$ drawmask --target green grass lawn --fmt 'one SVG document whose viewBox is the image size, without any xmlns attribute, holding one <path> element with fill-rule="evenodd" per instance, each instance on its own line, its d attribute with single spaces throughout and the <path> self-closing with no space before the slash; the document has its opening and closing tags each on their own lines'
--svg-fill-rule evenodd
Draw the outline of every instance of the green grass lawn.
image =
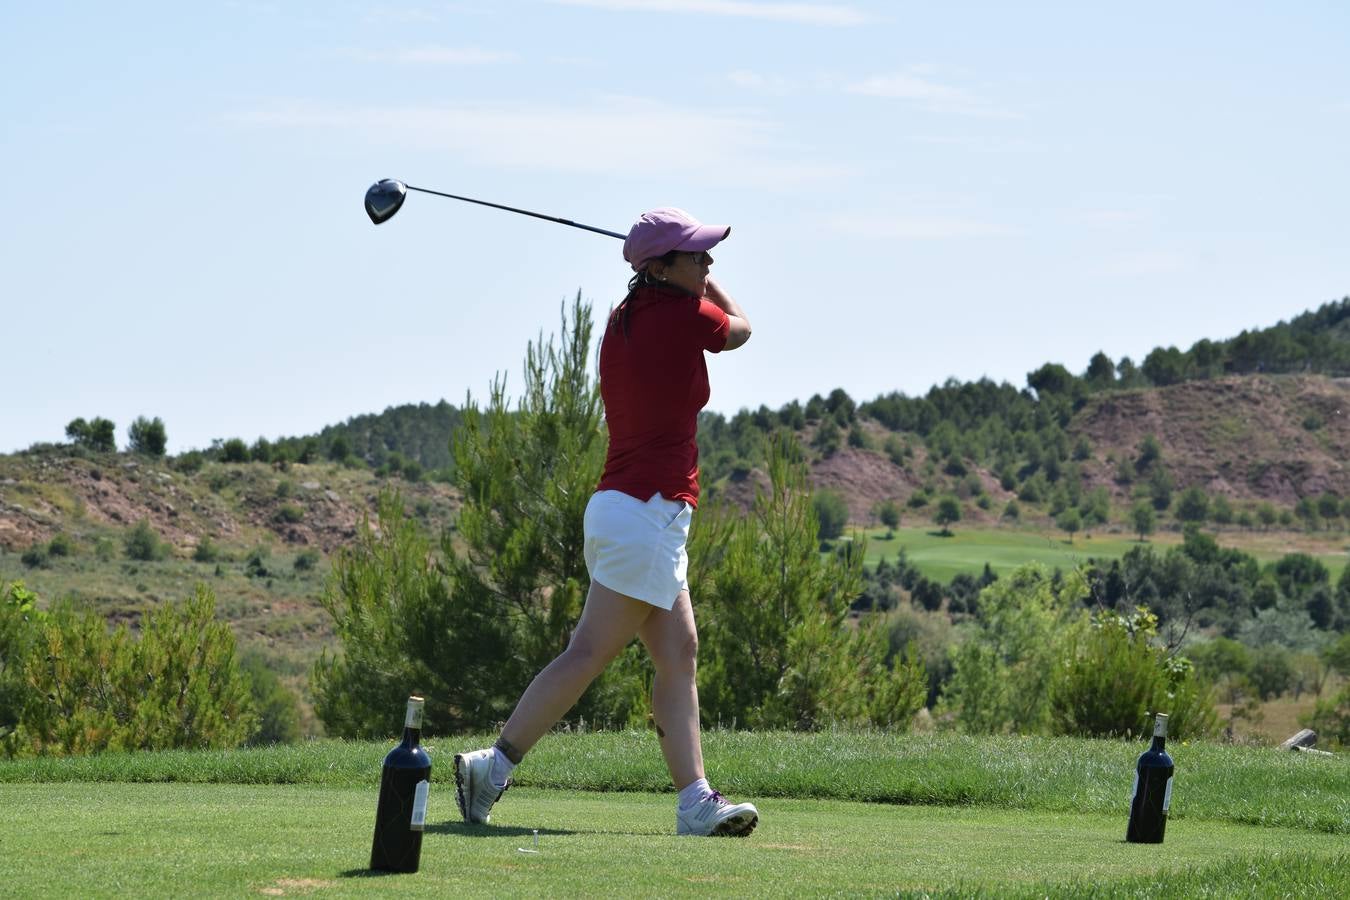
<svg viewBox="0 0 1350 900">
<path fill-rule="evenodd" d="M 799 895 L 923 893 L 958 896 L 1344 896 L 1350 893 L 1350 760 L 1212 744 L 1173 746 L 1178 772 L 1166 844 L 1140 847 L 1122 842 L 1132 764 L 1143 742 L 865 733 L 763 734 L 715 731 L 704 742 L 710 776 L 728 794 L 758 803 L 762 826 L 744 841 L 674 837 L 673 798 L 654 735 L 641 732 L 548 735 L 530 756 L 487 827 L 459 824 L 448 768 L 453 751 L 485 743 L 482 736 L 430 740 L 434 788 L 419 874 L 372 877 L 367 872 L 380 760 L 390 744 L 328 741 L 233 752 L 112 754 L 95 757 L 0 762 L 0 806 L 18 826 L 0 830 L 0 893 L 22 896 L 385 896 L 392 893 L 445 896 L 681 896 L 729 889 L 737 894 Z M 540 854 L 520 854 L 538 829 Z"/>
<path fill-rule="evenodd" d="M 764 800 L 760 830 L 746 840 L 690 839 L 673 836 L 673 796 L 516 789 L 501 800 L 490 826 L 466 826 L 459 822 L 449 784 L 438 785 L 417 875 L 373 876 L 367 873 L 375 795 L 371 789 L 284 785 L 114 784 L 0 785 L 0 804 L 27 827 L 7 832 L 0 855 L 0 881 L 18 896 L 388 896 L 393 893 L 423 896 L 695 896 L 720 891 L 759 895 L 881 894 L 902 891 L 973 893 L 1064 893 L 1177 871 L 1230 867 L 1254 859 L 1285 862 L 1277 886 L 1321 887 L 1328 897 L 1346 886 L 1344 841 L 1336 836 L 1211 822 L 1174 823 L 1163 846 L 1126 845 L 1121 816 L 975 808 L 911 807 L 823 800 Z M 1304 868 L 1319 873 L 1320 886 L 1306 883 Z M 537 854 L 519 852 L 533 846 L 533 831 L 540 834 Z M 1309 865 L 1287 872 L 1295 859 Z"/>
<path fill-rule="evenodd" d="M 895 530 L 892 540 L 885 540 L 886 528 L 865 530 L 867 541 L 866 564 L 871 566 L 883 558 L 893 561 L 902 546 L 910 560 L 928 577 L 945 583 L 958 573 L 980 574 L 987 561 L 996 574 L 1003 575 L 1028 562 L 1040 562 L 1052 568 L 1070 569 L 1092 558 L 1110 559 L 1124 556 L 1130 549 L 1141 545 L 1135 537 L 1118 534 L 1078 533 L 1071 543 L 1064 532 L 1005 527 L 990 529 L 962 528 L 958 522 L 949 536 L 943 536 L 935 526 L 903 527 Z M 1220 546 L 1233 546 L 1248 552 L 1263 563 L 1273 562 L 1292 550 L 1271 548 L 1236 539 L 1229 535 L 1219 535 Z M 1343 547 L 1340 552 L 1313 552 L 1331 572 L 1333 583 L 1347 563 L 1347 554 Z M 1180 542 L 1180 534 L 1167 533 L 1150 535 L 1149 542 L 1159 553 Z"/>
</svg>

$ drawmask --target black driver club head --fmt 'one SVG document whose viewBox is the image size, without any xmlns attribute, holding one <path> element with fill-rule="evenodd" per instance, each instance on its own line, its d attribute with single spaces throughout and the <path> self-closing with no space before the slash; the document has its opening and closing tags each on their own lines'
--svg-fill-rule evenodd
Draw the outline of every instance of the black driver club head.
<svg viewBox="0 0 1350 900">
<path fill-rule="evenodd" d="M 381 224 L 394 216 L 403 204 L 406 196 L 406 186 L 400 181 L 393 179 L 383 179 L 370 187 L 366 192 L 364 204 L 366 212 L 375 225 Z"/>
</svg>

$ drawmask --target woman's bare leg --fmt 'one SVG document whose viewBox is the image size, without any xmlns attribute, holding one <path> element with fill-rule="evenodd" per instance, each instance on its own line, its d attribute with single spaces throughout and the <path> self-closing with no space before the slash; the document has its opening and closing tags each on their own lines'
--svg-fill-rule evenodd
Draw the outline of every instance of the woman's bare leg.
<svg viewBox="0 0 1350 900">
<path fill-rule="evenodd" d="M 535 677 L 520 699 L 502 731 L 499 745 L 513 759 L 518 760 L 573 707 L 590 684 L 633 638 L 648 617 L 659 610 L 647 603 L 618 593 L 592 581 L 580 620 L 567 648 Z"/>
<path fill-rule="evenodd" d="M 681 592 L 671 610 L 655 609 L 639 628 L 638 634 L 650 653 L 655 669 L 652 698 L 653 713 L 663 753 L 677 791 L 705 776 L 702 757 L 696 672 L 697 637 L 690 596 L 687 590 Z"/>
</svg>

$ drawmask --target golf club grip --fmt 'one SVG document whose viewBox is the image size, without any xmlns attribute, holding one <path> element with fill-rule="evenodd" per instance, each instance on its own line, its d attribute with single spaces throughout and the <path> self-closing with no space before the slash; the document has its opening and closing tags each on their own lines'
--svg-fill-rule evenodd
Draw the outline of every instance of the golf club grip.
<svg viewBox="0 0 1350 900">
<path fill-rule="evenodd" d="M 556 217 L 494 203 L 404 184 L 406 190 L 412 190 L 486 206 L 533 217 L 609 236 L 622 240 L 626 240 L 626 235 Z"/>
</svg>

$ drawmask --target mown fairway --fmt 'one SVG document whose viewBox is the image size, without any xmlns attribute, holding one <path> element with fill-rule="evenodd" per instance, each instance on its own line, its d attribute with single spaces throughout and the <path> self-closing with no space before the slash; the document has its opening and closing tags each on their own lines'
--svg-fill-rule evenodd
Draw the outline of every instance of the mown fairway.
<svg viewBox="0 0 1350 900">
<path fill-rule="evenodd" d="M 0 805 L 12 823 L 0 839 L 0 884 L 17 896 L 508 896 L 679 896 L 730 890 L 738 895 L 876 895 L 915 891 L 941 894 L 1142 896 L 1343 895 L 1350 891 L 1350 765 L 1344 760 L 1212 745 L 1177 746 L 1178 781 L 1166 843 L 1159 847 L 1124 844 L 1125 806 L 1136 742 L 866 734 L 709 734 L 708 769 L 725 790 L 760 804 L 762 827 L 744 841 L 673 837 L 673 803 L 652 735 L 630 732 L 549 736 L 520 770 L 521 784 L 506 795 L 486 828 L 460 825 L 448 776 L 451 749 L 481 743 L 481 737 L 432 742 L 435 785 L 419 874 L 373 877 L 366 873 L 380 757 L 389 745 L 330 742 L 238 752 L 113 755 L 87 759 L 0 763 Z M 538 829 L 539 854 L 521 854 Z"/>
<path fill-rule="evenodd" d="M 943 536 L 935 526 L 897 528 L 891 540 L 886 540 L 886 529 L 867 529 L 866 564 L 871 566 L 881 559 L 894 560 L 903 546 L 909 560 L 929 578 L 947 582 L 958 573 L 979 574 L 987 562 L 996 574 L 1005 574 L 1028 562 L 1040 562 L 1052 568 L 1069 569 L 1084 564 L 1089 558 L 1110 559 L 1122 557 L 1132 548 L 1142 546 L 1135 537 L 1114 533 L 1078 533 L 1071 542 L 1063 531 L 1039 531 L 1009 528 L 980 529 L 962 528 L 958 522 L 950 535 Z M 1333 583 L 1347 563 L 1347 545 L 1336 548 L 1334 541 L 1324 541 L 1314 546 L 1297 547 L 1271 540 L 1266 536 L 1222 534 L 1217 537 L 1221 546 L 1238 548 L 1256 557 L 1262 564 L 1272 562 L 1297 549 L 1317 557 L 1330 570 Z M 1150 535 L 1149 542 L 1159 554 L 1180 542 L 1180 534 Z"/>
<path fill-rule="evenodd" d="M 980 808 L 917 807 L 830 801 L 763 800 L 763 826 L 747 840 L 704 840 L 674 837 L 672 795 L 579 793 L 525 788 L 509 792 L 498 807 L 496 825 L 471 827 L 458 823 L 448 783 L 436 796 L 437 814 L 424 839 L 422 871 L 414 875 L 370 877 L 366 871 L 374 804 L 370 789 L 294 785 L 66 784 L 0 786 L 0 804 L 30 825 L 7 838 L 0 876 L 23 896 L 319 894 L 326 896 L 386 896 L 393 892 L 432 896 L 645 896 L 696 895 L 726 889 L 742 894 L 874 894 L 905 890 L 1008 890 L 1043 884 L 1086 887 L 1170 869 L 1191 870 L 1224 864 L 1240 857 L 1304 854 L 1327 863 L 1326 886 L 1331 886 L 1331 863 L 1345 841 L 1339 836 L 1202 821 L 1176 822 L 1162 848 L 1125 844 L 1122 817 Z M 538 829 L 539 854 L 522 854 Z"/>
</svg>

